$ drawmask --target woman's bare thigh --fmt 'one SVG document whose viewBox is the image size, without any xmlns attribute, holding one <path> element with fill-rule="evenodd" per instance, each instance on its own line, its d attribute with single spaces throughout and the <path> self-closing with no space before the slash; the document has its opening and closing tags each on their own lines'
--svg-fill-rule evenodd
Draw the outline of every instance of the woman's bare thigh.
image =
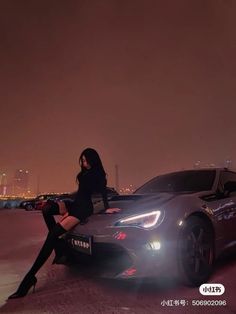
<svg viewBox="0 0 236 314">
<path fill-rule="evenodd" d="M 79 223 L 80 221 L 79 219 L 73 216 L 68 216 L 66 217 L 62 220 L 60 222 L 61 226 L 66 230 L 67 230 L 67 231 L 71 229 Z"/>
</svg>

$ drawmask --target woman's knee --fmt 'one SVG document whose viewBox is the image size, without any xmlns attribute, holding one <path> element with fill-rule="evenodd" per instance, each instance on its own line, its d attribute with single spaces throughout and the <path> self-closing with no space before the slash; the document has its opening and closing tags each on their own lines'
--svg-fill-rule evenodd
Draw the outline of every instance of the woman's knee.
<svg viewBox="0 0 236 314">
<path fill-rule="evenodd" d="M 55 202 L 50 201 L 50 202 L 47 201 L 42 208 L 42 212 L 43 216 L 59 215 L 60 214 L 59 209 L 59 207 L 57 203 Z"/>
</svg>

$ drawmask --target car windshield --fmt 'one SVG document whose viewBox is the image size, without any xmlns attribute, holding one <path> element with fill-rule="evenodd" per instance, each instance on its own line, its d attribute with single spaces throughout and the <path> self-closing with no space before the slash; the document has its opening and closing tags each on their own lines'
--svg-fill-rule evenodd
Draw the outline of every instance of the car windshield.
<svg viewBox="0 0 236 314">
<path fill-rule="evenodd" d="M 163 192 L 191 192 L 206 191 L 211 190 L 215 179 L 216 171 L 214 170 L 188 170 L 190 171 L 185 171 L 173 173 L 168 174 L 159 176 L 151 180 L 142 186 L 133 193 L 135 194 L 145 194 Z"/>
<path fill-rule="evenodd" d="M 49 198 L 55 197 L 55 194 L 46 194 L 48 195 L 44 194 L 46 195 L 40 195 L 36 197 L 36 200 L 47 200 Z"/>
</svg>

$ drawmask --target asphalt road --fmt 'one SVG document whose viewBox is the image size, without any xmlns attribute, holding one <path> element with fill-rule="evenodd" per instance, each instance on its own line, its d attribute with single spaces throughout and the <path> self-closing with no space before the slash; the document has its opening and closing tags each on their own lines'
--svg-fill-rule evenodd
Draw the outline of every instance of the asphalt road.
<svg viewBox="0 0 236 314">
<path fill-rule="evenodd" d="M 218 313 L 227 314 L 236 313 L 236 298 L 234 293 L 236 286 L 236 254 L 220 260 L 216 265 L 210 282 L 223 284 L 226 292 L 221 296 L 211 296 L 205 297 L 200 294 L 198 289 L 186 287 L 171 279 L 162 278 L 149 281 L 122 281 L 110 280 L 102 278 L 102 265 L 90 264 L 83 264 L 70 266 L 58 265 L 51 265 L 53 255 L 37 274 L 38 282 L 35 293 L 30 292 L 26 297 L 14 300 L 7 300 L 8 295 L 14 292 L 34 259 L 46 235 L 46 228 L 43 223 L 40 211 L 27 212 L 21 209 L 0 209 L 0 313 L 39 314 L 64 313 L 68 314 L 77 313 L 99 313 L 103 314 L 118 313 L 193 313 Z M 198 300 L 206 300 L 208 305 L 202 305 Z M 227 305 L 216 305 L 221 302 Z"/>
</svg>

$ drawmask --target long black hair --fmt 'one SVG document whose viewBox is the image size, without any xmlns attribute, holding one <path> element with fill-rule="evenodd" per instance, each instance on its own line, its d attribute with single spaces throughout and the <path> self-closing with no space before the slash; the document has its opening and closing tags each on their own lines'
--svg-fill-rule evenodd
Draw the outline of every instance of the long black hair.
<svg viewBox="0 0 236 314">
<path fill-rule="evenodd" d="M 105 178 L 106 181 L 106 174 L 101 160 L 99 155 L 95 149 L 91 148 L 85 148 L 87 149 L 83 150 L 79 158 L 79 162 L 81 167 L 81 172 L 77 175 L 76 180 L 78 183 L 79 176 L 84 173 L 87 169 L 83 167 L 82 156 L 85 156 L 86 159 L 89 164 L 93 170 L 94 172 L 95 170 L 97 174 Z"/>
</svg>

